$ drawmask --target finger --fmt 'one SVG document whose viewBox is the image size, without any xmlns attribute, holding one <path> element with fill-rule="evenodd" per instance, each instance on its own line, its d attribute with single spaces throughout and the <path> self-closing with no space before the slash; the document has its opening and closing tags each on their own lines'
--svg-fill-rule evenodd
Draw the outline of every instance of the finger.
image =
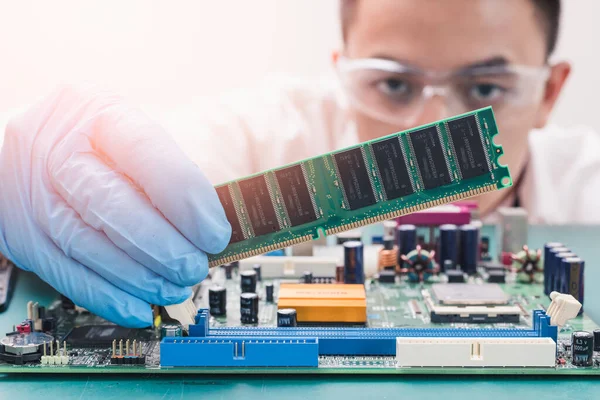
<svg viewBox="0 0 600 400">
<path fill-rule="evenodd" d="M 94 229 L 81 220 L 78 215 L 59 195 L 49 191 L 45 191 L 44 201 L 36 201 L 36 217 L 43 230 L 64 253 L 94 271 L 117 287 L 151 304 L 162 305 L 177 304 L 185 300 L 191 294 L 191 289 L 176 285 L 150 270 L 131 258 L 122 250 L 114 245 L 103 232 Z M 32 196 L 38 199 L 36 187 Z"/>
<path fill-rule="evenodd" d="M 36 260 L 24 261 L 25 265 L 37 265 L 36 272 L 40 277 L 78 305 L 85 308 L 93 313 L 122 326 L 142 328 L 152 326 L 152 311 L 148 303 L 116 287 L 95 272 L 87 268 L 78 262 L 68 257 L 46 237 L 40 237 L 33 241 L 46 251 L 39 251 L 31 255 Z"/>
<path fill-rule="evenodd" d="M 200 249 L 210 253 L 219 253 L 225 248 L 230 239 L 231 229 L 214 188 L 194 163 L 189 160 L 168 134 L 139 110 L 118 110 L 114 108 L 100 117 L 93 131 L 92 141 L 96 149 L 113 161 L 117 169 L 129 177 L 145 192 L 152 202 L 181 233 Z"/>
<path fill-rule="evenodd" d="M 208 273 L 208 262 L 206 254 L 199 250 L 175 229 L 151 203 L 145 195 L 134 187 L 123 175 L 113 170 L 93 153 L 74 153 L 60 166 L 50 165 L 52 181 L 54 188 L 88 225 L 105 233 L 112 243 L 124 251 L 127 255 L 156 273 L 181 286 L 191 286 L 201 281 Z"/>
</svg>

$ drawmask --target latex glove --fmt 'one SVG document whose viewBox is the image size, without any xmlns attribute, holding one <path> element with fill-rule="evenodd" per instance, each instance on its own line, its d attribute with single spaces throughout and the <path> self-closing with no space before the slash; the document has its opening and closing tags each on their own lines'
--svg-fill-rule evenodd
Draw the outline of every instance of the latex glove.
<svg viewBox="0 0 600 400">
<path fill-rule="evenodd" d="M 124 326 L 141 327 L 152 325 L 151 304 L 164 305 L 182 302 L 191 294 L 190 286 L 202 280 L 208 272 L 207 253 L 218 253 L 227 246 L 231 229 L 214 189 L 198 168 L 183 153 L 165 131 L 139 110 L 126 106 L 117 96 L 63 88 L 9 123 L 0 157 L 0 251 L 20 267 L 34 272 L 76 303 L 94 313 Z"/>
</svg>

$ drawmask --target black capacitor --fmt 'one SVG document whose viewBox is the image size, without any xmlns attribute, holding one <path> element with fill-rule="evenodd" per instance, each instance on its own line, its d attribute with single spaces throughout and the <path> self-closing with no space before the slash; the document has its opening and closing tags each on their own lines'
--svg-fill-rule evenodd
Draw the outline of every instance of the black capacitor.
<svg viewBox="0 0 600 400">
<path fill-rule="evenodd" d="M 266 301 L 270 303 L 273 303 L 274 301 L 274 287 L 273 283 L 268 283 L 265 285 L 266 297 Z"/>
<path fill-rule="evenodd" d="M 479 232 L 477 227 L 473 225 L 468 224 L 460 227 L 460 250 L 459 263 L 463 272 L 473 276 L 477 272 L 478 252 L 479 248 L 478 241 Z"/>
<path fill-rule="evenodd" d="M 303 281 L 305 284 L 309 284 L 313 283 L 313 276 L 312 272 L 308 271 L 304 271 L 303 276 Z"/>
<path fill-rule="evenodd" d="M 339 265 L 337 266 L 336 267 L 335 274 L 336 282 L 341 283 L 345 282 L 344 281 L 344 267 L 343 265 Z"/>
<path fill-rule="evenodd" d="M 594 351 L 596 351 L 600 352 L 600 329 L 597 329 L 593 331 L 594 341 Z"/>
<path fill-rule="evenodd" d="M 258 315 L 259 299 L 257 293 L 242 293 L 240 296 L 240 307 L 241 323 L 248 324 L 258 323 Z"/>
<path fill-rule="evenodd" d="M 585 331 L 577 331 L 572 333 L 572 344 L 571 348 L 572 358 L 572 364 L 578 366 L 583 366 L 585 367 L 594 365 L 593 364 L 594 335 L 592 333 Z"/>
<path fill-rule="evenodd" d="M 442 268 L 442 272 L 445 271 L 446 261 L 451 260 L 454 266 L 458 260 L 458 229 L 456 225 L 452 224 L 444 224 L 439 227 L 439 242 L 438 251 L 439 263 Z"/>
<path fill-rule="evenodd" d="M 297 327 L 297 314 L 296 310 L 291 308 L 285 309 L 279 309 L 277 312 L 277 327 Z"/>
<path fill-rule="evenodd" d="M 216 286 L 209 288 L 209 310 L 211 315 L 216 316 L 221 316 L 226 315 L 226 307 L 227 303 L 226 298 L 226 288 L 216 285 Z"/>
<path fill-rule="evenodd" d="M 241 290 L 242 293 L 256 293 L 257 278 L 257 274 L 255 270 L 245 270 L 240 272 Z"/>
<path fill-rule="evenodd" d="M 384 249 L 387 250 L 393 250 L 395 242 L 395 238 L 392 236 L 384 236 L 383 241 Z"/>
<path fill-rule="evenodd" d="M 362 242 L 358 241 L 348 241 L 343 244 L 344 250 L 344 283 L 351 284 L 364 284 L 364 248 Z"/>
<path fill-rule="evenodd" d="M 397 235 L 396 235 L 399 253 L 399 255 L 405 255 L 416 248 L 417 244 L 417 231 L 415 225 L 408 224 L 404 224 L 397 227 Z M 401 264 L 400 259 L 398 264 Z"/>
<path fill-rule="evenodd" d="M 227 280 L 228 280 L 232 279 L 233 265 L 232 263 L 227 263 L 222 266 L 225 272 L 225 276 Z"/>
<path fill-rule="evenodd" d="M 257 277 L 257 281 L 262 281 L 261 266 L 260 264 L 254 264 L 252 268 L 256 273 Z"/>
<path fill-rule="evenodd" d="M 569 293 L 568 289 L 568 285 L 566 273 L 566 269 L 563 269 L 563 261 L 567 258 L 577 257 L 577 255 L 569 250 L 564 252 L 551 252 L 551 255 L 553 255 L 553 259 L 551 260 L 553 264 L 552 269 L 553 267 L 556 272 L 553 291 L 557 291 L 561 293 Z"/>
</svg>

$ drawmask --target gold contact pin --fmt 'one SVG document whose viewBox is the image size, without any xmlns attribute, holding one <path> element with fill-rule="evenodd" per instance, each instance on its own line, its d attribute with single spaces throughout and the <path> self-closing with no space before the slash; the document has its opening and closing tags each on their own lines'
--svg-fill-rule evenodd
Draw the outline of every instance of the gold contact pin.
<svg viewBox="0 0 600 400">
<path fill-rule="evenodd" d="M 53 347 L 53 343 L 54 343 L 51 339 L 50 344 L 49 355 L 52 356 L 54 352 Z"/>
<path fill-rule="evenodd" d="M 125 355 L 129 355 L 130 340 L 128 338 L 126 341 L 126 346 Z"/>
<path fill-rule="evenodd" d="M 113 339 L 112 344 L 112 358 L 115 358 L 116 356 L 116 339 Z"/>
<path fill-rule="evenodd" d="M 143 353 L 142 352 L 143 348 L 142 347 L 142 342 L 140 342 L 139 347 L 139 357 L 142 357 Z"/>
<path fill-rule="evenodd" d="M 47 356 L 47 351 L 46 346 L 47 348 L 47 342 L 44 342 L 43 345 L 43 356 Z"/>
<path fill-rule="evenodd" d="M 123 356 L 123 341 L 122 338 L 119 342 L 119 356 Z"/>
<path fill-rule="evenodd" d="M 60 345 L 59 340 L 56 340 L 56 355 L 59 355 L 60 349 Z"/>
<path fill-rule="evenodd" d="M 134 338 L 133 343 L 133 347 L 132 351 L 134 357 L 135 356 L 137 355 L 136 343 L 136 340 Z"/>
<path fill-rule="evenodd" d="M 67 355 L 67 350 L 66 341 L 63 341 L 63 355 L 67 356 L 65 355 Z"/>
</svg>

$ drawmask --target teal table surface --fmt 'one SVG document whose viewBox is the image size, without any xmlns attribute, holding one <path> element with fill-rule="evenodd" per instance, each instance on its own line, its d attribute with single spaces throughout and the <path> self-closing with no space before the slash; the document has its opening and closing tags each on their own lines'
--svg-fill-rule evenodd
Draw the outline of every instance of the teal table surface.
<svg viewBox="0 0 600 400">
<path fill-rule="evenodd" d="M 95 375 L 8 375 L 0 375 L 0 399 L 134 399 L 170 399 L 193 398 L 226 399 L 306 399 L 327 398 L 348 400 L 353 399 L 441 399 L 445 400 L 496 399 L 554 399 L 558 400 L 575 399 L 600 399 L 600 378 L 562 377 L 558 379 L 538 377 L 498 377 L 440 376 L 436 377 L 420 376 L 386 376 L 382 377 L 357 375 L 331 376 L 242 376 L 238 375 L 218 376 L 177 375 L 159 376 L 150 374 L 137 376 Z M 579 227 L 571 226 L 555 227 L 531 226 L 529 232 L 529 246 L 539 247 L 548 241 L 559 241 L 565 243 L 575 252 L 586 260 L 585 280 L 586 286 L 585 311 L 596 321 L 600 321 L 600 291 L 595 287 L 600 285 L 600 227 Z M 14 323 L 24 319 L 26 301 L 33 300 L 46 304 L 57 295 L 52 289 L 32 274 L 20 272 L 12 304 L 8 310 L 0 315 L 0 331 L 7 332 Z M 494 235 L 493 230 L 484 230 L 484 234 Z"/>
</svg>

